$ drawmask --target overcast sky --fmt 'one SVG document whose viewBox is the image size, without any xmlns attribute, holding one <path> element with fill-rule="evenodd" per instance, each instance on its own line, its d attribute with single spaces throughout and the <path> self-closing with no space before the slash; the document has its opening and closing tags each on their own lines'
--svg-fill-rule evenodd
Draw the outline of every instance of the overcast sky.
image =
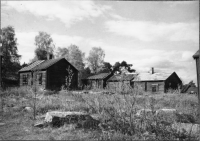
<svg viewBox="0 0 200 141">
<path fill-rule="evenodd" d="M 199 48 L 199 5 L 198 1 L 170 1 L 172 2 L 162 1 L 158 2 L 154 1 L 150 2 L 142 1 L 8 1 L 1 1 L 1 27 L 5 27 L 9 25 L 14 26 L 16 33 L 16 37 L 18 40 L 18 48 L 19 52 L 22 56 L 21 63 L 25 62 L 28 63 L 34 56 L 35 45 L 34 44 L 34 39 L 39 31 L 45 31 L 51 35 L 56 46 L 57 47 L 67 47 L 71 44 L 77 45 L 82 51 L 86 53 L 86 58 L 91 47 L 101 47 L 105 52 L 105 61 L 112 63 L 125 60 L 129 63 L 133 64 L 133 68 L 138 72 L 145 72 L 149 71 L 151 67 L 155 67 L 155 72 L 176 72 L 183 80 L 185 84 L 192 80 L 196 83 L 196 69 L 195 62 L 192 56 Z"/>
</svg>

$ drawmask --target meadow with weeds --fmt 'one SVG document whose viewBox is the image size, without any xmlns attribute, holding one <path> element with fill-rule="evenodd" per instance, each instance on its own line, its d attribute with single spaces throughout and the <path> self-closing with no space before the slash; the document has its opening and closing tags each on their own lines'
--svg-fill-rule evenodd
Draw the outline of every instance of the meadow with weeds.
<svg viewBox="0 0 200 141">
<path fill-rule="evenodd" d="M 186 122 L 190 123 L 192 125 L 196 126 L 198 101 L 196 95 L 181 94 L 179 93 L 174 94 L 170 93 L 154 94 L 146 93 L 139 90 L 131 90 L 128 94 L 111 92 L 104 90 L 95 90 L 73 91 L 62 90 L 57 92 L 55 91 L 37 91 L 36 96 L 31 88 L 25 87 L 15 88 L 9 89 L 1 93 L 1 103 L 3 110 L 1 113 L 1 122 L 6 124 L 0 126 L 0 139 L 32 139 L 40 140 L 44 139 L 51 140 L 126 140 L 177 140 L 199 140 L 199 127 L 194 131 L 189 126 L 187 130 L 181 128 L 178 121 L 180 120 L 178 117 L 162 115 L 158 116 L 155 111 L 162 108 L 175 108 L 180 113 L 184 113 L 180 116 L 184 116 Z M 91 130 L 87 129 L 78 129 L 72 128 L 67 125 L 57 128 L 48 127 L 44 128 L 38 128 L 33 126 L 35 121 L 33 112 L 25 112 L 23 107 L 34 107 L 35 104 L 35 109 L 36 119 L 37 119 L 49 111 L 83 111 L 88 113 L 100 121 L 99 128 Z M 151 109 L 151 114 L 145 114 L 141 116 L 137 116 L 137 111 L 140 109 Z M 176 124 L 178 126 L 174 128 Z"/>
</svg>

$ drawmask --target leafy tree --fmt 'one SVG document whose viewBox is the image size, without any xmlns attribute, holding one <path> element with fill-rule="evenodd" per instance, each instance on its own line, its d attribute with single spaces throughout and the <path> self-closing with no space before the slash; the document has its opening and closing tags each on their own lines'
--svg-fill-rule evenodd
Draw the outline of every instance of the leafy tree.
<svg viewBox="0 0 200 141">
<path fill-rule="evenodd" d="M 59 47 L 57 50 L 56 57 L 64 57 L 75 67 L 79 70 L 79 77 L 77 78 L 79 78 L 78 82 L 79 80 L 79 85 L 81 85 L 81 80 L 84 76 L 84 69 L 85 63 L 84 65 L 85 54 L 80 50 L 78 46 L 74 45 L 71 45 L 67 48 L 63 48 L 65 47 L 61 48 Z"/>
<path fill-rule="evenodd" d="M 88 63 L 88 64 L 90 68 L 93 73 L 97 73 L 98 72 L 98 68 L 102 67 L 104 61 L 105 53 L 103 49 L 99 47 L 94 47 L 90 50 L 89 55 L 87 59 Z"/>
<path fill-rule="evenodd" d="M 63 48 L 65 47 L 61 48 L 60 46 L 57 50 L 56 57 L 64 57 L 74 66 L 80 71 L 84 69 L 85 64 L 84 63 L 85 54 L 80 50 L 78 46 L 74 45 L 70 45 L 68 48 Z"/>
<path fill-rule="evenodd" d="M 127 64 L 127 62 L 126 61 L 122 61 L 120 64 L 120 62 L 116 62 L 112 69 L 112 73 L 119 73 L 120 74 L 124 71 L 131 72 L 135 72 L 135 69 L 131 69 L 132 65 L 133 64 Z"/>
<path fill-rule="evenodd" d="M 49 34 L 45 32 L 39 32 L 39 33 L 35 38 L 35 44 L 37 47 L 35 51 L 35 54 L 38 60 L 47 60 L 47 53 L 51 54 L 52 55 L 53 55 L 55 46 L 53 43 L 53 39 L 51 38 L 50 34 Z"/>
<path fill-rule="evenodd" d="M 67 56 L 66 57 L 67 60 L 80 71 L 84 69 L 85 63 L 84 65 L 83 61 L 85 57 L 85 54 L 80 50 L 78 46 L 74 45 L 70 45 L 68 48 L 68 51 L 69 55 Z"/>
<path fill-rule="evenodd" d="M 21 67 L 19 61 L 21 55 L 18 54 L 17 43 L 17 38 L 15 38 L 15 31 L 13 27 L 12 26 L 9 26 L 2 28 L 2 45 L 1 50 L 3 54 L 2 67 L 2 78 L 14 77 L 17 78 L 17 72 Z"/>
<path fill-rule="evenodd" d="M 107 73 L 112 72 L 112 65 L 108 62 L 104 62 L 102 67 L 100 68 L 99 73 Z"/>
<path fill-rule="evenodd" d="M 56 56 L 57 58 L 61 57 L 65 57 L 67 59 L 69 55 L 69 50 L 67 48 L 63 47 L 64 48 L 58 47 L 57 50 Z"/>
</svg>

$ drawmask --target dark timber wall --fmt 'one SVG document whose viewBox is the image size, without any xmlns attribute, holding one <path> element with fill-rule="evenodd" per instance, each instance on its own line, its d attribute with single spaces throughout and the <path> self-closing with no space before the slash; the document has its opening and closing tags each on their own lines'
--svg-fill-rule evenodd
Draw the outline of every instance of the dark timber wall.
<svg viewBox="0 0 200 141">
<path fill-rule="evenodd" d="M 52 90 L 60 90 L 62 86 L 64 86 L 66 82 L 66 77 L 68 76 L 68 72 L 67 69 L 70 65 L 70 68 L 73 72 L 72 82 L 71 83 L 71 87 L 69 88 L 73 89 L 77 89 L 78 85 L 78 71 L 73 67 L 65 60 L 63 59 L 51 66 L 47 69 L 47 82 L 46 86 L 48 86 L 45 88 Z"/>
<path fill-rule="evenodd" d="M 169 89 L 177 89 L 182 87 L 182 82 L 178 76 L 177 77 L 176 73 L 172 73 L 165 81 L 165 91 L 167 91 Z"/>
</svg>

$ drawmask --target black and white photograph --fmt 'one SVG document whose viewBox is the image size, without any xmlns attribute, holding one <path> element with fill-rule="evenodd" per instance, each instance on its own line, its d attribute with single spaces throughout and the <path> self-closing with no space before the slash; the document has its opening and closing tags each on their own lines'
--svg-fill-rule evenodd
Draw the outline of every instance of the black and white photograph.
<svg viewBox="0 0 200 141">
<path fill-rule="evenodd" d="M 106 0 L 18 0 L 1 0 L 0 69 L 0 140 L 128 140 L 200 140 L 200 101 L 199 24 L 199 0 L 181 1 L 128 1 Z"/>
</svg>

